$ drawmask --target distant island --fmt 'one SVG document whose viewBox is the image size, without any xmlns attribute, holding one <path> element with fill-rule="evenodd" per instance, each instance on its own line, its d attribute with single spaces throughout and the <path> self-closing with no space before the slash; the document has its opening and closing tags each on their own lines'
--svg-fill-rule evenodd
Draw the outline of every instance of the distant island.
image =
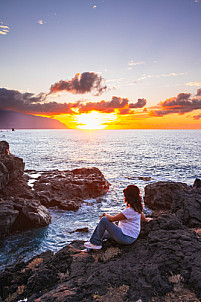
<svg viewBox="0 0 201 302">
<path fill-rule="evenodd" d="M 36 116 L 28 114 L 21 113 L 13 111 L 0 109 L 0 129 L 68 129 L 68 127 L 63 123 L 55 119 L 54 119 L 43 117 Z"/>
</svg>

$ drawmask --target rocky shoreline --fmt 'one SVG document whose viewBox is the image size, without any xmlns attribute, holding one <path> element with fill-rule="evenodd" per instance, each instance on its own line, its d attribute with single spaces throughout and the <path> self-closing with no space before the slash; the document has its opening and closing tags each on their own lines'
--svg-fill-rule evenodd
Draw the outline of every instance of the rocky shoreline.
<svg viewBox="0 0 201 302">
<path fill-rule="evenodd" d="M 52 207 L 57 207 L 65 210 L 72 211 L 78 210 L 83 203 L 88 199 L 98 197 L 105 194 L 108 190 L 110 185 L 98 168 L 85 168 L 62 171 L 57 170 L 37 172 L 35 171 L 24 171 L 24 165 L 23 160 L 9 153 L 9 144 L 5 141 L 1 141 L 0 144 L 0 227 L 0 238 L 17 231 L 21 231 L 36 227 L 42 227 L 48 225 L 51 221 L 51 217 L 47 208 Z M 37 173 L 40 175 L 33 179 L 32 175 Z M 32 186 L 29 185 L 30 180 L 34 181 Z"/>
<path fill-rule="evenodd" d="M 0 301 L 19 301 L 25 299 L 30 302 L 35 301 L 39 302 L 82 301 L 139 302 L 200 301 L 201 297 L 201 191 L 200 180 L 197 179 L 192 187 L 183 183 L 175 182 L 159 182 L 148 184 L 145 188 L 145 196 L 144 201 L 146 206 L 153 211 L 152 215 L 154 219 L 148 223 L 142 223 L 142 228 L 139 238 L 130 246 L 122 246 L 112 241 L 104 241 L 102 250 L 87 253 L 83 252 L 83 241 L 75 241 L 66 246 L 55 254 L 51 251 L 40 254 L 26 263 L 22 262 L 14 266 L 8 267 L 0 274 Z M 109 184 L 97 168 L 79 169 L 71 171 L 54 171 L 46 172 L 37 179 L 32 188 L 28 185 L 28 177 L 23 173 L 9 182 L 9 174 L 5 177 L 0 175 L 3 185 L 1 192 L 0 214 L 6 205 L 11 214 L 7 220 L 12 221 L 11 217 L 15 217 L 17 211 L 27 217 L 34 212 L 32 208 L 28 214 L 24 214 L 26 208 L 36 205 L 36 200 L 41 207 L 36 216 L 42 213 L 42 218 L 48 218 L 48 214 L 43 210 L 55 203 L 63 208 L 63 200 L 67 199 L 79 206 L 83 203 L 85 198 L 95 197 L 105 193 L 109 189 Z M 8 227 L 2 237 L 12 231 L 12 227 Z M 7 173 L 9 169 L 5 164 L 2 170 Z M 3 225 L 0 218 L 0 229 L 2 233 Z M 38 219 L 36 224 L 28 227 L 38 227 Z M 18 221 L 18 229 L 20 224 L 21 217 Z"/>
</svg>

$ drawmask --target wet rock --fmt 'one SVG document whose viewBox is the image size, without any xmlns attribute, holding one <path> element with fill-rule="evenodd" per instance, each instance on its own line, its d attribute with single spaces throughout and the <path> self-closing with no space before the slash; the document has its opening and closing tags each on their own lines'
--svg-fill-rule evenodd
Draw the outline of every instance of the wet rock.
<svg viewBox="0 0 201 302">
<path fill-rule="evenodd" d="M 75 169 L 71 171 L 59 171 L 57 170 L 45 172 L 42 173 L 41 177 L 38 178 L 34 184 L 35 196 L 39 199 L 41 203 L 47 207 L 57 206 L 62 209 L 69 210 L 77 210 L 82 204 L 86 199 L 95 198 L 104 194 L 108 191 L 110 185 L 104 177 L 100 170 L 97 168 L 82 168 L 80 169 Z"/>
<path fill-rule="evenodd" d="M 6 200 L 0 199 L 0 237 L 3 237 L 13 232 L 20 231 L 28 229 L 35 227 L 42 227 L 48 225 L 51 221 L 51 217 L 48 210 L 38 201 L 36 200 L 17 199 L 11 198 L 13 199 Z"/>
<path fill-rule="evenodd" d="M 79 228 L 73 231 L 69 231 L 69 233 L 81 232 L 84 233 L 89 232 L 89 231 L 88 227 L 82 227 L 84 228 Z"/>
<path fill-rule="evenodd" d="M 12 231 L 30 229 L 28 228 L 48 226 L 47 225 L 51 222 L 51 217 L 49 212 L 46 207 L 45 207 L 37 200 L 16 199 L 15 202 L 14 207 L 19 210 L 19 214 L 12 228 Z"/>
</svg>

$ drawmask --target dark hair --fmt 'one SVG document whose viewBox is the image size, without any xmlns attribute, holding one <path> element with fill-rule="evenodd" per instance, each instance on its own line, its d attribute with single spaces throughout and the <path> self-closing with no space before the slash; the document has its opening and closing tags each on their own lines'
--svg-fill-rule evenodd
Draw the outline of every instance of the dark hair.
<svg viewBox="0 0 201 302">
<path fill-rule="evenodd" d="M 137 186 L 133 185 L 128 185 L 126 189 L 123 190 L 123 191 L 125 198 L 126 203 L 127 201 L 127 205 L 129 204 L 136 212 L 141 213 L 143 208 L 142 203 L 142 199 L 140 195 L 140 190 Z"/>
</svg>

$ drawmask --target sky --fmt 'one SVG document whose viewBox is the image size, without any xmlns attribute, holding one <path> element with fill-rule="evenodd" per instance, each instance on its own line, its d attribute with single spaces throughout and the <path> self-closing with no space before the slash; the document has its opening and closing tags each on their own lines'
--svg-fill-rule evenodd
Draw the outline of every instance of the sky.
<svg viewBox="0 0 201 302">
<path fill-rule="evenodd" d="M 2 109 L 55 118 L 66 124 L 69 128 L 82 129 L 201 129 L 201 0 L 18 0 L 0 0 L 0 109 Z"/>
</svg>

